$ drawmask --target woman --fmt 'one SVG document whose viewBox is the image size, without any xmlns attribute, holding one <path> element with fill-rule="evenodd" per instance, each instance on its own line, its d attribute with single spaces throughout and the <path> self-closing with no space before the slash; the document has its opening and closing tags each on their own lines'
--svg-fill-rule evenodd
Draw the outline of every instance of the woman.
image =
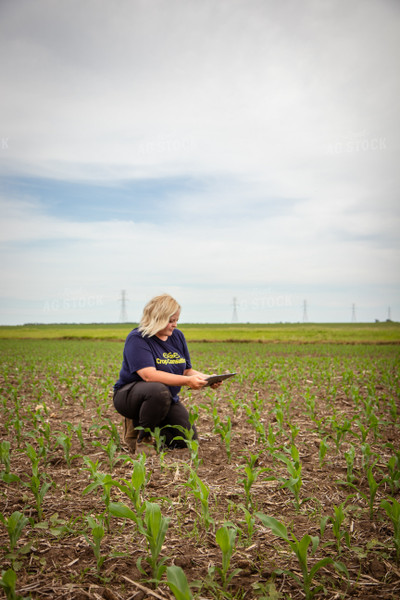
<svg viewBox="0 0 400 600">
<path fill-rule="evenodd" d="M 187 447 L 183 440 L 173 440 L 177 436 L 182 436 L 182 430 L 172 426 L 179 426 L 191 430 L 188 412 L 179 399 L 179 393 L 182 386 L 187 386 L 192 389 L 201 389 L 207 384 L 206 375 L 192 368 L 186 341 L 182 332 L 176 328 L 180 314 L 180 305 L 168 293 L 155 297 L 145 306 L 139 326 L 130 332 L 125 343 L 122 366 L 118 380 L 114 387 L 114 405 L 117 411 L 125 417 L 124 438 L 131 451 L 143 451 L 151 453 L 154 446 L 150 435 L 145 429 L 153 431 L 156 427 L 163 428 L 162 433 L 165 437 L 165 444 L 169 447 Z M 197 432 L 193 425 L 193 439 L 197 439 Z M 143 428 L 137 431 L 135 427 Z"/>
</svg>

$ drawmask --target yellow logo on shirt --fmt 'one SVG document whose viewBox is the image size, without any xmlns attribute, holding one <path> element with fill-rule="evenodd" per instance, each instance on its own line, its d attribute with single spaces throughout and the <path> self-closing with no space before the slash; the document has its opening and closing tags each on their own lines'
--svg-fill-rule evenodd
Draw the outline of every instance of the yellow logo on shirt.
<svg viewBox="0 0 400 600">
<path fill-rule="evenodd" d="M 166 365 L 171 364 L 177 364 L 186 363 L 186 359 L 180 356 L 178 353 L 174 352 L 164 352 L 163 355 L 163 359 L 159 358 L 156 358 L 156 363 L 158 364 L 162 364 Z"/>
</svg>

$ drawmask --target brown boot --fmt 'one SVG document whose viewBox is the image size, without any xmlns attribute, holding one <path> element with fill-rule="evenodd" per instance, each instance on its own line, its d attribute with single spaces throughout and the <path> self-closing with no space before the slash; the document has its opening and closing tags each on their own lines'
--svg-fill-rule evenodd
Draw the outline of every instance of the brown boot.
<svg viewBox="0 0 400 600">
<path fill-rule="evenodd" d="M 124 442 L 129 449 L 131 453 L 135 454 L 138 431 L 134 427 L 133 421 L 124 417 L 124 437 L 123 435 Z"/>
<path fill-rule="evenodd" d="M 137 440 L 136 447 L 136 452 L 139 453 L 143 452 L 148 456 L 152 456 L 157 454 L 157 452 L 155 446 L 154 441 L 150 435 L 146 434 L 145 436 Z"/>
</svg>

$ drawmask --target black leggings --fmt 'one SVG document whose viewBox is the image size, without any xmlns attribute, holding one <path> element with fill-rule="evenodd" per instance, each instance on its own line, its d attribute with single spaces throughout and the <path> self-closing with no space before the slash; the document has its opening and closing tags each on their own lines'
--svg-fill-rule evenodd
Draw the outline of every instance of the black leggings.
<svg viewBox="0 0 400 600">
<path fill-rule="evenodd" d="M 188 412 L 181 402 L 173 402 L 169 388 L 164 384 L 157 382 L 134 382 L 124 386 L 114 393 L 114 407 L 123 416 L 132 420 L 135 427 L 139 426 L 153 430 L 157 427 L 164 428 L 161 434 L 165 436 L 165 443 L 171 447 L 186 447 L 186 443 L 181 440 L 172 440 L 177 436 L 185 436 L 181 430 L 172 426 L 178 425 L 188 430 L 191 429 Z M 193 424 L 193 439 L 197 439 L 197 432 Z M 139 432 L 139 437 L 143 436 Z"/>
</svg>

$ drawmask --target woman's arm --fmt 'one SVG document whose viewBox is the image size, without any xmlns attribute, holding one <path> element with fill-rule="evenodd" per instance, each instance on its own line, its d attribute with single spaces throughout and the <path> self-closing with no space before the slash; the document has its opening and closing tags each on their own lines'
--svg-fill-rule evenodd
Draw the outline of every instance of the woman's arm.
<svg viewBox="0 0 400 600">
<path fill-rule="evenodd" d="M 187 386 L 193 389 L 200 389 L 206 385 L 206 376 L 199 372 L 192 369 L 185 370 L 184 375 L 178 375 L 160 370 L 158 370 L 154 367 L 147 367 L 137 371 L 138 375 L 146 382 L 159 382 L 169 386 Z"/>
<path fill-rule="evenodd" d="M 192 368 L 189 369 L 187 369 L 184 371 L 184 375 L 187 376 L 197 375 L 203 378 L 207 378 L 209 376 Z"/>
<path fill-rule="evenodd" d="M 192 375 L 196 375 L 201 377 L 207 379 L 208 375 L 207 375 L 191 368 L 184 371 L 184 374 L 187 375 L 191 376 Z M 222 385 L 222 382 L 218 382 L 216 383 L 215 383 L 210 386 L 211 388 L 216 389 Z"/>
</svg>

